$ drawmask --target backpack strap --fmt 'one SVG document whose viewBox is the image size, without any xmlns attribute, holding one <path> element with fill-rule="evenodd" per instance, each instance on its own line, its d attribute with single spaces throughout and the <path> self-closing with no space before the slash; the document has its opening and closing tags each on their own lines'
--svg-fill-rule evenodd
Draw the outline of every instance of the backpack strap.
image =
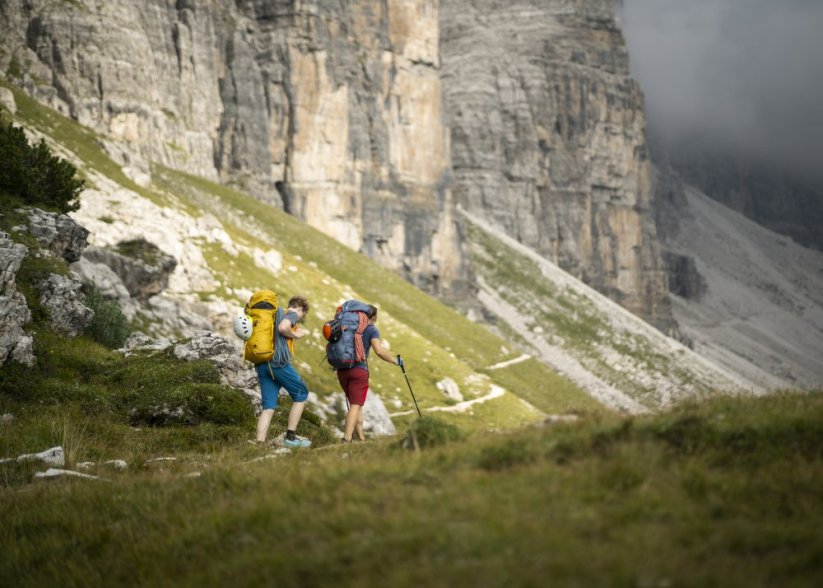
<svg viewBox="0 0 823 588">
<path fill-rule="evenodd" d="M 359 323 L 354 336 L 355 354 L 356 361 L 360 362 L 365 360 L 365 348 L 362 336 L 363 333 L 368 326 L 369 322 L 368 316 L 364 312 L 360 311 L 359 313 Z"/>
</svg>

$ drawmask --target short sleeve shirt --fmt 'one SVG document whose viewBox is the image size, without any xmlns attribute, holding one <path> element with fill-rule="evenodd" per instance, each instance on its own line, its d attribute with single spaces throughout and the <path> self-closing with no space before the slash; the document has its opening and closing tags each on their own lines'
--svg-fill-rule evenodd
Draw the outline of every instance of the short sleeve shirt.
<svg viewBox="0 0 823 588">
<path fill-rule="evenodd" d="M 273 358 L 275 367 L 289 364 L 292 359 L 292 355 L 291 346 L 284 336 L 279 333 L 278 328 L 280 323 L 278 322 L 275 326 L 275 346 L 278 347 L 278 340 L 286 344 L 286 349 L 285 351 L 286 357 L 276 354 L 276 358 Z M 299 321 L 299 317 L 297 313 L 293 311 L 286 311 L 279 321 L 288 320 L 293 328 Z"/>
<path fill-rule="evenodd" d="M 366 359 L 368 358 L 371 347 L 371 341 L 376 338 L 379 339 L 380 335 L 379 331 L 375 325 L 369 324 L 362 333 L 362 338 Z M 352 367 L 361 367 L 368 370 L 367 361 L 363 361 Z"/>
<path fill-rule="evenodd" d="M 283 319 L 288 320 L 290 321 L 292 326 L 296 325 L 299 321 L 300 320 L 297 313 L 294 311 L 287 311 L 283 317 Z"/>
</svg>

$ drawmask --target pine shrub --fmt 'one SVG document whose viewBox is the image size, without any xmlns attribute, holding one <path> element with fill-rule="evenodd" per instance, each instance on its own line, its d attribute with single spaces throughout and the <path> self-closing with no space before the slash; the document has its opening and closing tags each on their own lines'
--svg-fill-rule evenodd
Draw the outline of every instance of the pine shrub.
<svg viewBox="0 0 823 588">
<path fill-rule="evenodd" d="M 413 424 L 409 429 L 401 441 L 401 447 L 415 450 L 443 445 L 453 441 L 457 441 L 463 438 L 463 434 L 457 426 L 429 416 L 416 419 Z"/>
<path fill-rule="evenodd" d="M 71 163 L 53 155 L 43 139 L 37 145 L 30 145 L 22 128 L 0 119 L 0 159 L 3 163 L 0 167 L 0 193 L 10 197 L 19 198 L 26 204 L 62 213 L 74 211 L 79 208 L 79 196 L 84 187 L 84 180 L 75 177 L 76 169 Z"/>
<path fill-rule="evenodd" d="M 86 305 L 94 311 L 94 316 L 86 331 L 89 336 L 99 343 L 111 349 L 121 348 L 132 331 L 130 324 L 119 306 L 115 301 L 105 300 L 96 286 L 91 286 L 86 295 Z"/>
</svg>

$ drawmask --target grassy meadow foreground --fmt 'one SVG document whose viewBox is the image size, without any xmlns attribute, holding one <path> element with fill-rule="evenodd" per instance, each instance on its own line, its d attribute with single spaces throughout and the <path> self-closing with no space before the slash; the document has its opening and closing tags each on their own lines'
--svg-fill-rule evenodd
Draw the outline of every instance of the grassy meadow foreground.
<svg viewBox="0 0 823 588">
<path fill-rule="evenodd" d="M 781 394 L 765 398 L 726 398 L 683 406 L 671 412 L 635 418 L 595 415 L 570 423 L 533 426 L 514 431 L 461 433 L 453 426 L 426 416 L 400 436 L 340 447 L 307 420 L 303 432 L 316 436 L 318 448 L 282 455 L 248 443 L 254 421 L 248 416 L 227 424 L 135 426 L 113 409 L 103 407 L 95 414 L 73 402 L 40 401 L 26 404 L 7 395 L 0 408 L 17 416 L 0 427 L 0 454 L 63 443 L 71 465 L 123 458 L 129 466 L 121 471 L 101 464 L 88 471 L 105 479 L 31 480 L 46 465 L 29 462 L 0 464 L 0 585 L 152 585 L 403 586 L 407 585 L 512 586 L 819 586 L 823 580 L 823 395 Z"/>
<path fill-rule="evenodd" d="M 265 284 L 309 295 L 316 309 L 306 324 L 315 331 L 343 297 L 379 301 L 385 333 L 409 361 L 424 418 L 417 419 L 399 371 L 374 366 L 375 390 L 397 411 L 398 435 L 342 446 L 317 413 L 307 411 L 296 432 L 312 439 L 313 449 L 287 452 L 251 443 L 256 420 L 248 397 L 224 385 L 210 361 L 179 361 L 171 351 L 125 355 L 114 350 L 133 328 L 112 305 L 87 292 L 96 320 L 83 336 L 69 340 L 51 330 L 35 284 L 52 273 L 67 274 L 63 260 L 38 253 L 34 237 L 12 230 L 23 221 L 22 194 L 0 193 L 0 227 L 30 248 L 15 278 L 33 316 L 27 327 L 38 360 L 32 368 L 9 362 L 0 367 L 0 581 L 0 586 L 114 586 L 118 585 L 237 586 L 823 586 L 823 394 L 786 393 L 762 398 L 723 396 L 705 389 L 705 399 L 632 418 L 611 413 L 567 378 L 365 258 L 242 193 L 155 166 L 152 187 L 135 186 L 100 149 L 93 135 L 14 91 L 20 108 L 15 120 L 37 128 L 77 160 L 94 195 L 79 208 L 91 229 L 138 218 L 128 205 L 157 206 L 175 218 L 183 210 L 210 213 L 234 245 L 227 250 L 210 241 L 201 244 L 215 288 L 193 292 L 203 301 L 241 306 L 250 289 Z M 577 327 L 546 305 L 540 311 L 570 342 L 582 348 L 613 337 L 604 324 L 583 313 Z M 310 388 L 322 396 L 338 388 L 332 372 L 319 367 L 323 346 L 319 336 L 304 343 L 296 361 Z M 89 476 L 40 479 L 48 464 L 14 458 L 60 445 L 68 468 Z M 489 277 L 515 260 L 528 275 L 529 261 L 502 254 L 497 244 L 486 239 L 476 251 Z M 464 411 L 436 387 L 448 376 L 474 401 L 497 388 L 507 391 Z M 255 258 L 260 243 L 283 262 L 262 270 Z M 272 427 L 272 437 L 283 431 L 289 403 L 285 400 Z M 661 364 L 662 371 L 691 368 L 686 360 Z M 658 359 L 631 348 L 640 363 Z M 538 279 L 534 286 L 549 298 L 553 293 Z M 559 296 L 559 307 L 582 308 Z M 106 192 L 99 187 L 112 183 L 122 188 Z"/>
</svg>

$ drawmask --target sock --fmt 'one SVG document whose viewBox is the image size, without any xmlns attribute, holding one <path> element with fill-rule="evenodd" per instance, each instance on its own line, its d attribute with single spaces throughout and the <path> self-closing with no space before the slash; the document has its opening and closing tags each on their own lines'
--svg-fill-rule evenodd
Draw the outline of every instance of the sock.
<svg viewBox="0 0 823 588">
<path fill-rule="evenodd" d="M 294 440 L 295 438 L 295 431 L 293 430 L 287 430 L 286 435 L 286 439 L 290 440 Z"/>
</svg>

